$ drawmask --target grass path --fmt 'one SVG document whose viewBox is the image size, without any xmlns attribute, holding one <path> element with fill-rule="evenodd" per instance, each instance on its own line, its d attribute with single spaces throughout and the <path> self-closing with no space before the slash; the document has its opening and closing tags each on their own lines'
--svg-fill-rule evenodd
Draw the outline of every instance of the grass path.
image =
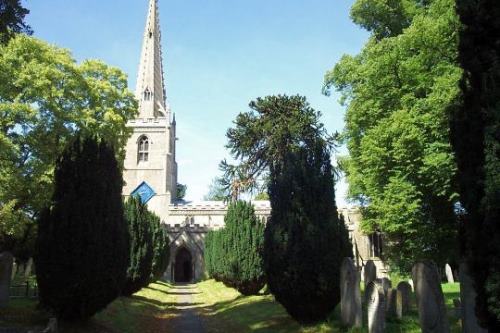
<svg viewBox="0 0 500 333">
<path fill-rule="evenodd" d="M 132 296 L 119 298 L 98 314 L 86 326 L 72 327 L 62 327 L 64 333 L 175 333 L 188 332 L 192 333 L 253 332 L 264 333 L 269 332 L 286 333 L 367 332 L 365 321 L 363 330 L 348 330 L 340 326 L 339 317 L 339 306 L 324 322 L 311 326 L 301 326 L 291 318 L 280 304 L 275 301 L 272 295 L 243 296 L 236 291 L 212 280 L 207 280 L 194 285 L 175 286 L 161 281 L 151 284 Z M 36 310 L 36 300 L 13 300 L 7 309 L 0 310 L 0 328 L 11 327 L 29 327 L 38 326 L 47 322 L 49 316 Z M 418 316 L 414 304 L 412 312 L 401 320 L 387 319 L 386 333 L 419 333 Z M 443 289 L 448 310 L 450 323 L 453 333 L 460 332 L 460 321 L 455 317 L 453 309 L 453 299 L 459 297 L 459 284 L 443 284 Z M 366 322 L 366 311 L 364 317 Z"/>
</svg>

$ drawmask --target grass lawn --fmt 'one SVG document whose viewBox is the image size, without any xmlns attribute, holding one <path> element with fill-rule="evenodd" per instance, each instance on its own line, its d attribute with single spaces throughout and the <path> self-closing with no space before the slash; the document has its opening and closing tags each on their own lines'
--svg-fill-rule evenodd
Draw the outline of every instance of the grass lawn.
<svg viewBox="0 0 500 333">
<path fill-rule="evenodd" d="M 364 309 L 364 328 L 360 330 L 349 330 L 341 326 L 339 305 L 326 321 L 312 326 L 302 327 L 288 315 L 281 305 L 274 301 L 272 295 L 243 296 L 233 289 L 225 287 L 224 285 L 213 280 L 208 280 L 198 284 L 198 288 L 201 293 L 195 296 L 195 302 L 202 304 L 199 308 L 200 313 L 203 317 L 207 331 L 212 332 L 332 332 L 367 332 L 366 309 Z M 405 332 L 414 333 L 421 332 L 418 322 L 418 316 L 415 306 L 415 300 L 413 300 L 413 308 L 410 314 L 401 320 L 393 319 L 387 319 L 386 332 Z M 453 315 L 453 299 L 459 297 L 459 283 L 453 284 L 442 284 L 449 315 L 452 332 L 461 332 L 460 321 Z"/>
<path fill-rule="evenodd" d="M 168 332 L 168 318 L 175 316 L 175 311 L 169 309 L 177 296 L 167 293 L 170 287 L 168 283 L 157 281 L 130 297 L 120 297 L 99 313 L 86 324 L 68 326 L 60 323 L 63 333 L 131 333 L 142 332 L 147 333 Z M 0 328 L 33 328 L 42 329 L 47 323 L 50 315 L 37 309 L 37 300 L 29 299 L 14 299 L 9 302 L 9 307 L 0 310 Z"/>
<path fill-rule="evenodd" d="M 364 328 L 360 330 L 349 330 L 340 326 L 340 311 L 338 306 L 325 322 L 310 326 L 301 326 L 288 315 L 282 306 L 275 301 L 272 295 L 243 296 L 236 291 L 212 280 L 197 283 L 198 293 L 194 294 L 194 304 L 205 325 L 207 332 L 282 332 L 320 333 L 333 332 L 367 332 L 366 309 L 364 309 Z M 85 325 L 71 326 L 62 325 L 61 330 L 66 333 L 134 333 L 173 332 L 171 320 L 177 316 L 180 310 L 175 308 L 176 293 L 170 291 L 171 285 L 164 282 L 157 281 L 130 297 L 122 297 L 116 300 Z M 10 302 L 8 308 L 0 310 L 0 328 L 14 328 L 18 327 L 41 328 L 48 322 L 49 314 L 37 309 L 37 300 L 15 299 Z M 404 332 L 415 333 L 420 332 L 414 298 L 413 309 L 403 320 L 387 319 L 386 332 Z M 453 309 L 453 298 L 459 298 L 459 284 L 442 284 L 448 311 L 452 332 L 460 332 L 460 321 L 455 317 Z"/>
</svg>

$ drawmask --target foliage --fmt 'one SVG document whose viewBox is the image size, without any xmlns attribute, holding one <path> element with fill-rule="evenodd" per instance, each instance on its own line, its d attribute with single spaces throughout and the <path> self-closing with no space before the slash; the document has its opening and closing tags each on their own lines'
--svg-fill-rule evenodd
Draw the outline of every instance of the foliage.
<svg viewBox="0 0 500 333">
<path fill-rule="evenodd" d="M 234 159 L 238 161 L 238 166 L 232 165 L 225 161 L 221 162 L 220 166 L 225 175 L 221 182 L 227 191 L 232 193 L 235 200 L 241 192 L 258 189 L 259 185 L 258 178 L 265 176 L 276 161 L 281 161 L 288 152 L 320 137 L 329 147 L 333 147 L 333 138 L 326 131 L 323 125 L 319 120 L 321 113 L 311 108 L 305 98 L 299 95 L 293 96 L 279 95 L 277 96 L 268 96 L 251 101 L 249 105 L 251 111 L 240 113 L 234 122 L 235 126 L 227 131 L 228 144 L 226 145 Z"/>
<path fill-rule="evenodd" d="M 176 198 L 179 200 L 185 199 L 184 198 L 186 194 L 187 189 L 187 185 L 183 184 L 181 184 L 177 183 L 176 192 Z"/>
<path fill-rule="evenodd" d="M 215 231 L 210 231 L 205 240 L 205 264 L 209 275 L 223 281 L 225 284 L 234 288 L 244 295 L 248 295 L 257 294 L 263 287 L 265 282 L 263 268 L 262 259 L 264 223 L 257 218 L 252 204 L 244 201 L 237 201 L 229 205 L 225 218 L 225 228 Z"/>
<path fill-rule="evenodd" d="M 271 216 L 265 230 L 264 253 L 264 266 L 270 291 L 293 318 L 302 323 L 315 322 L 326 318 L 340 300 L 340 266 L 344 257 L 352 257 L 352 249 L 345 226 L 339 219 L 335 201 L 332 167 L 329 154 L 322 142 L 317 142 L 313 147 L 303 147 L 288 153 L 280 164 L 275 164 L 271 169 L 271 181 L 269 187 L 269 192 L 272 209 Z"/>
<path fill-rule="evenodd" d="M 105 307 L 119 295 L 124 281 L 128 259 L 128 240 L 125 222 L 123 218 L 123 207 L 121 195 L 123 180 L 113 148 L 103 140 L 98 141 L 92 138 L 82 139 L 78 136 L 57 161 L 55 172 L 55 188 L 50 205 L 40 215 L 35 261 L 41 304 L 53 310 L 58 318 L 68 320 L 86 320 Z"/>
<path fill-rule="evenodd" d="M 209 190 L 207 194 L 205 195 L 203 199 L 209 201 L 224 201 L 228 196 L 228 194 L 221 183 L 221 179 L 216 177 L 217 178 L 214 178 L 209 186 Z"/>
<path fill-rule="evenodd" d="M 130 241 L 129 264 L 128 264 L 126 281 L 121 294 L 129 296 L 138 291 L 149 283 L 152 272 L 154 250 L 153 239 L 154 225 L 157 221 L 158 217 L 147 210 L 147 206 L 143 203 L 139 197 L 130 196 L 124 205 L 124 214 L 128 227 Z"/>
<path fill-rule="evenodd" d="M 170 241 L 167 232 L 166 228 L 161 224 L 160 219 L 155 213 L 149 212 L 151 216 L 151 220 L 153 232 L 153 254 L 151 274 L 151 281 L 155 281 L 161 278 L 163 274 L 166 270 L 169 262 L 170 256 Z"/>
<path fill-rule="evenodd" d="M 457 199 L 455 179 L 456 166 L 449 141 L 448 108 L 458 101 L 459 94 L 458 83 L 461 71 L 456 62 L 459 24 L 455 13 L 453 0 L 416 1 L 358 0 L 352 7 L 353 20 L 374 33 L 358 56 L 344 55 L 332 70 L 325 75 L 325 93 L 334 87 L 342 93 L 341 102 L 347 107 L 345 128 L 342 137 L 349 150 L 349 156 L 339 161 L 349 183 L 349 197 L 363 206 L 363 228 L 365 232 L 382 231 L 385 235 L 387 248 L 386 255 L 391 267 L 403 273 L 408 272 L 416 258 L 431 257 L 441 265 L 453 259 L 456 248 L 456 234 L 457 224 L 454 209 Z"/>
<path fill-rule="evenodd" d="M 29 14 L 29 10 L 23 7 L 20 0 L 0 0 L 0 44 L 6 44 L 10 39 L 14 37 L 16 33 L 25 33 L 31 36 L 32 31 L 29 25 L 27 25 L 24 21 L 26 15 Z"/>
<path fill-rule="evenodd" d="M 477 293 L 476 304 L 476 312 L 481 323 L 492 332 L 500 331 L 500 242 L 500 157 L 500 23 L 498 19 L 500 8 L 498 1 L 486 0 L 459 0 L 456 7 L 464 27 L 460 32 L 459 57 L 460 63 L 464 71 L 461 83 L 463 95 L 463 103 L 453 110 L 451 121 L 453 149 L 456 155 L 460 188 L 460 200 L 465 210 L 465 224 L 464 242 L 465 254 L 474 280 Z"/>
<path fill-rule="evenodd" d="M 6 45 L 0 46 L 0 129 L 0 205 L 12 205 L 15 215 L 28 217 L 23 228 L 28 228 L 29 223 L 38 216 L 40 211 L 49 204 L 53 188 L 53 171 L 57 157 L 61 154 L 65 146 L 75 135 L 76 131 L 104 139 L 113 146 L 121 167 L 124 154 L 123 148 L 130 133 L 126 126 L 126 121 L 135 115 L 137 107 L 133 94 L 127 89 L 127 80 L 125 74 L 118 69 L 110 67 L 99 61 L 91 60 L 77 64 L 68 51 L 24 35 L 18 35 Z M 3 237 L 11 232 L 1 227 L 0 233 Z"/>
<path fill-rule="evenodd" d="M 255 196 L 254 200 L 269 200 L 269 196 L 267 192 L 261 192 L 259 193 Z"/>
</svg>

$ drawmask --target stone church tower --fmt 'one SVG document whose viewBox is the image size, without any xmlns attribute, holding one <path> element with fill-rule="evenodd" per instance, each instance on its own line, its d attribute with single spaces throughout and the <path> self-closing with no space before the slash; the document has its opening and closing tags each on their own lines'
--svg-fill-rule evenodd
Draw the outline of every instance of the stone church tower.
<svg viewBox="0 0 500 333">
<path fill-rule="evenodd" d="M 134 131 L 127 143 L 123 177 L 125 182 L 123 193 L 126 196 L 138 194 L 144 202 L 148 203 L 148 208 L 164 219 L 167 215 L 169 204 L 176 200 L 177 168 L 175 153 L 176 129 L 175 116 L 172 115 L 166 99 L 162 60 L 161 41 L 161 35 L 158 12 L 157 0 L 150 0 L 142 47 L 135 94 L 139 104 L 139 113 L 136 119 L 130 121 L 127 125 Z"/>
</svg>

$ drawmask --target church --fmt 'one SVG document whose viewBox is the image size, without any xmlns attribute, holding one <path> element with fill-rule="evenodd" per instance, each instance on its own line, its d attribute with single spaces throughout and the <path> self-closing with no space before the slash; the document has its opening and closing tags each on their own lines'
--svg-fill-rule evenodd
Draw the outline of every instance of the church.
<svg viewBox="0 0 500 333">
<path fill-rule="evenodd" d="M 205 277 L 203 254 L 204 250 L 204 237 L 209 230 L 223 227 L 227 205 L 220 201 L 209 201 L 186 203 L 176 199 L 177 180 L 176 143 L 176 124 L 175 116 L 166 100 L 165 82 L 163 72 L 163 63 L 158 5 L 157 0 L 150 0 L 141 51 L 135 94 L 139 107 L 137 118 L 129 121 L 127 125 L 133 132 L 127 143 L 123 177 L 124 181 L 123 196 L 138 195 L 147 205 L 149 209 L 158 215 L 168 232 L 171 241 L 169 266 L 163 276 L 168 280 L 174 282 L 186 282 L 199 281 Z M 357 265 L 362 268 L 367 259 L 374 260 L 380 272 L 387 271 L 382 260 L 382 238 L 380 234 L 364 235 L 359 229 L 360 215 L 358 209 L 342 208 L 338 211 L 343 215 L 349 230 Z M 253 201 L 257 217 L 267 218 L 271 211 L 270 203 L 266 201 Z"/>
</svg>

